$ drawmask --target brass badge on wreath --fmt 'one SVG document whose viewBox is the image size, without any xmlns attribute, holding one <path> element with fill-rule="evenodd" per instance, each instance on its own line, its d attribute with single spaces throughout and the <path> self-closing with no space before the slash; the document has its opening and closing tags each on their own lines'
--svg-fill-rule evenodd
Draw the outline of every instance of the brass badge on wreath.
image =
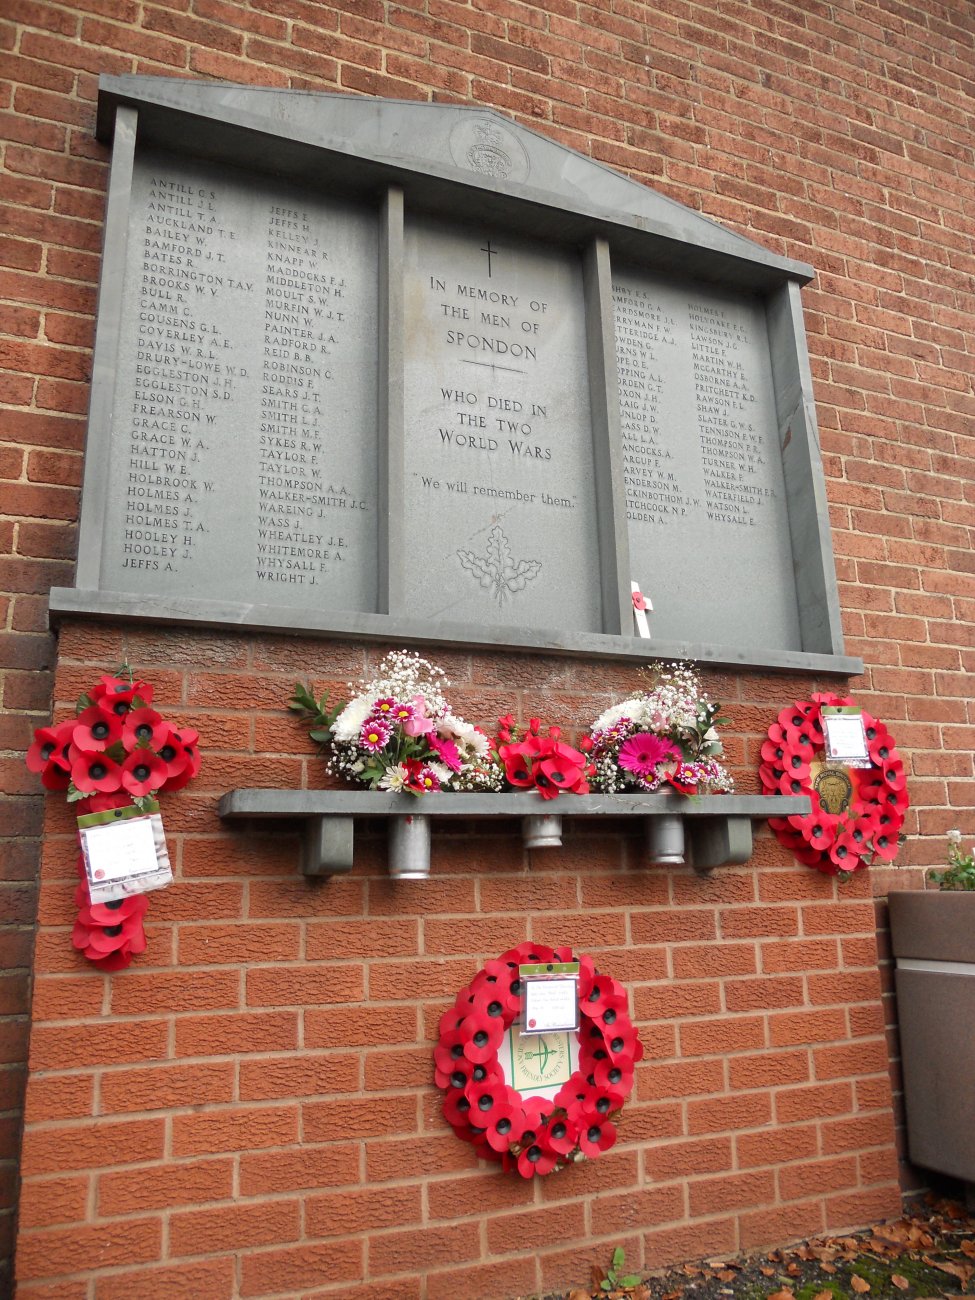
<svg viewBox="0 0 975 1300">
<path fill-rule="evenodd" d="M 853 783 L 845 767 L 837 766 L 813 765 L 813 786 L 818 795 L 822 809 L 832 815 L 840 815 L 850 810 L 853 793 Z"/>
</svg>

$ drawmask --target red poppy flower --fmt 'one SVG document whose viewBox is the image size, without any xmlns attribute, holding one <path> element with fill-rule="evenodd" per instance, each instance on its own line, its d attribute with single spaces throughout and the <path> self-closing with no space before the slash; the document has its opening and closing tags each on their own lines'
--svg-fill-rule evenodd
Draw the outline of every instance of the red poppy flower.
<svg viewBox="0 0 975 1300">
<path fill-rule="evenodd" d="M 76 802 L 75 808 L 79 816 L 87 814 L 114 810 L 114 809 L 132 806 L 132 797 L 121 788 L 115 792 L 90 794 L 84 799 Z"/>
<path fill-rule="evenodd" d="M 139 748 L 128 754 L 121 766 L 121 784 L 135 798 L 144 797 L 159 789 L 165 784 L 167 777 L 167 767 L 163 760 L 149 749 Z"/>
<path fill-rule="evenodd" d="M 35 729 L 34 740 L 27 752 L 26 761 L 29 770 L 40 774 L 42 783 L 48 789 L 56 791 L 68 788 L 73 757 L 71 739 L 74 723 L 70 720 L 55 727 Z"/>
<path fill-rule="evenodd" d="M 896 856 L 898 848 L 898 833 L 880 829 L 872 838 L 871 846 L 876 856 L 885 861 L 891 861 Z"/>
<path fill-rule="evenodd" d="M 459 1027 L 455 1026 L 447 1030 L 441 1029 L 440 1041 L 434 1051 L 435 1065 L 438 1071 L 449 1075 L 457 1062 L 464 1058 L 463 1046 L 466 1040 Z"/>
<path fill-rule="evenodd" d="M 148 898 L 143 894 L 128 895 L 121 899 L 100 903 L 92 903 L 87 884 L 83 881 L 76 889 L 76 902 L 79 907 L 79 921 L 86 926 L 112 927 L 132 916 L 143 917 L 148 909 Z"/>
<path fill-rule="evenodd" d="M 821 808 L 808 816 L 802 818 L 802 836 L 810 845 L 825 851 L 833 843 L 841 818 L 836 815 L 826 812 Z"/>
<path fill-rule="evenodd" d="M 584 1116 L 580 1117 L 578 1145 L 582 1153 L 591 1158 L 600 1155 L 614 1145 L 617 1136 L 615 1126 L 609 1121 L 596 1116 Z"/>
<path fill-rule="evenodd" d="M 883 762 L 883 775 L 886 786 L 893 790 L 898 791 L 905 790 L 907 783 L 907 779 L 902 761 L 898 758 L 890 757 Z"/>
<path fill-rule="evenodd" d="M 100 705 L 94 704 L 83 710 L 76 720 L 72 733 L 72 742 L 79 749 L 91 752 L 103 752 L 121 740 L 123 728 L 121 719 Z"/>
<path fill-rule="evenodd" d="M 503 962 L 513 962 L 517 966 L 525 964 L 540 964 L 552 962 L 555 958 L 554 950 L 548 946 L 527 941 L 508 951 L 499 959 Z"/>
<path fill-rule="evenodd" d="M 855 864 L 860 852 L 860 847 L 847 831 L 843 831 L 835 840 L 829 848 L 829 856 L 832 862 L 841 870 L 850 871 L 855 869 Z"/>
<path fill-rule="evenodd" d="M 604 1045 L 611 1059 L 618 1060 L 629 1058 L 635 1061 L 641 1060 L 642 1054 L 642 1048 L 635 1027 L 628 1020 L 608 1028 L 604 1036 Z"/>
<path fill-rule="evenodd" d="M 517 1170 L 522 1177 L 527 1179 L 537 1175 L 541 1176 L 550 1173 L 558 1162 L 558 1154 L 545 1139 L 539 1136 L 534 1143 L 523 1147 L 517 1158 Z"/>
<path fill-rule="evenodd" d="M 545 1139 L 549 1147 L 560 1156 L 566 1156 L 576 1149 L 578 1142 L 578 1127 L 565 1115 L 557 1115 L 552 1116 L 544 1132 Z"/>
<path fill-rule="evenodd" d="M 466 1017 L 458 1032 L 462 1036 L 464 1054 L 469 1060 L 480 1063 L 486 1062 L 496 1055 L 505 1034 L 505 1027 L 501 1018 L 493 1018 L 477 1013 L 473 1013 Z"/>
<path fill-rule="evenodd" d="M 484 1135 L 486 1142 L 496 1152 L 507 1152 L 512 1145 L 520 1141 L 527 1122 L 520 1100 L 502 1102 L 493 1110 Z"/>
<path fill-rule="evenodd" d="M 810 702 L 797 702 L 781 710 L 776 720 L 781 728 L 794 727 L 801 727 L 806 718 L 815 710 L 815 705 Z"/>
<path fill-rule="evenodd" d="M 191 728 L 183 728 L 179 731 L 172 730 L 159 755 L 167 765 L 169 773 L 165 785 L 159 788 L 168 791 L 180 790 L 199 773 L 201 761 L 197 747 L 198 733 Z"/>
<path fill-rule="evenodd" d="M 442 1109 L 444 1116 L 449 1124 L 464 1135 L 463 1130 L 471 1125 L 471 1103 L 464 1090 L 449 1089 L 445 1095 Z"/>
<path fill-rule="evenodd" d="M 509 784 L 519 788 L 529 788 L 535 784 L 535 778 L 533 774 L 533 755 L 529 747 L 523 743 L 515 745 L 504 745 L 500 747 L 499 754 L 505 767 L 505 776 Z"/>
<path fill-rule="evenodd" d="M 596 975 L 586 998 L 580 1002 L 580 1010 L 583 1015 L 592 1018 L 603 1017 L 606 1010 L 610 1008 L 617 1010 L 625 1008 L 626 996 L 621 986 L 611 977 L 604 975 Z"/>
<path fill-rule="evenodd" d="M 104 700 L 109 710 L 122 718 L 137 701 L 144 705 L 152 704 L 153 686 L 145 681 L 130 681 L 104 674 L 89 693 L 90 699 L 96 703 Z"/>
<path fill-rule="evenodd" d="M 471 1012 L 491 1018 L 500 1018 L 506 1028 L 514 1014 L 520 1007 L 520 996 L 512 999 L 509 984 L 505 993 L 505 987 L 490 983 L 484 983 L 473 993 L 470 1008 Z"/>
<path fill-rule="evenodd" d="M 633 1087 L 634 1065 L 632 1058 L 621 1056 L 614 1060 L 608 1057 L 597 1063 L 593 1072 L 596 1086 L 620 1097 L 620 1104 Z"/>
<path fill-rule="evenodd" d="M 103 752 L 77 752 L 72 762 L 71 775 L 72 782 L 79 791 L 110 793 L 119 789 L 121 785 L 121 768 Z"/>
<path fill-rule="evenodd" d="M 809 768 L 805 765 L 800 772 L 786 770 L 777 782 L 778 793 L 788 796 L 800 795 L 807 792 Z"/>
<path fill-rule="evenodd" d="M 539 764 L 540 769 L 551 784 L 559 790 L 573 790 L 583 781 L 586 763 L 585 757 L 580 751 L 571 751 L 576 755 L 575 759 L 559 755 L 542 759 Z M 560 746 L 561 750 L 569 747 Z"/>
<path fill-rule="evenodd" d="M 471 1103 L 473 1122 L 484 1128 L 494 1122 L 496 1109 L 509 1105 L 509 1090 L 507 1084 L 502 1080 L 488 1080 L 482 1083 L 473 1084 L 465 1090 Z"/>
<path fill-rule="evenodd" d="M 141 744 L 158 752 L 167 741 L 172 731 L 171 725 L 158 713 L 149 706 L 131 709 L 124 719 L 122 730 L 122 738 L 125 749 L 131 751 Z"/>
</svg>

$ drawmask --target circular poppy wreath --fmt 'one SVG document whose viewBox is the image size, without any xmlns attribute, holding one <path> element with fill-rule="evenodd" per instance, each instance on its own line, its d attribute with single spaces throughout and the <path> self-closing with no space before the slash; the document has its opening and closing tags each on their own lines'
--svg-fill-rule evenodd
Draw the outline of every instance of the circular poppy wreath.
<svg viewBox="0 0 975 1300">
<path fill-rule="evenodd" d="M 617 981 L 596 971 L 590 955 L 575 956 L 570 948 L 524 943 L 489 962 L 456 997 L 453 1007 L 440 1018 L 440 1040 L 434 1052 L 436 1084 L 445 1090 L 443 1114 L 458 1136 L 470 1142 L 481 1157 L 496 1161 L 525 1178 L 547 1174 L 608 1150 L 617 1140 L 614 1119 L 632 1089 L 635 1064 L 643 1058 L 643 1047 L 626 1010 L 626 992 Z M 507 1031 L 521 1010 L 521 987 L 518 968 L 522 963 L 580 962 L 579 995 L 578 1067 L 552 1100 L 524 1096 L 506 1082 L 498 1054 Z"/>
<path fill-rule="evenodd" d="M 765 794 L 810 795 L 813 811 L 806 816 L 772 817 L 768 821 L 780 842 L 805 864 L 830 875 L 846 875 L 868 865 L 873 858 L 889 861 L 896 855 L 899 835 L 908 805 L 907 784 L 903 763 L 886 726 L 862 710 L 870 768 L 823 769 L 814 780 L 811 766 L 824 757 L 825 741 L 821 711 L 823 706 L 851 706 L 853 699 L 820 692 L 781 711 L 762 746 L 759 774 Z M 837 787 L 831 799 L 830 781 Z M 835 801 L 836 811 L 827 805 Z"/>
</svg>

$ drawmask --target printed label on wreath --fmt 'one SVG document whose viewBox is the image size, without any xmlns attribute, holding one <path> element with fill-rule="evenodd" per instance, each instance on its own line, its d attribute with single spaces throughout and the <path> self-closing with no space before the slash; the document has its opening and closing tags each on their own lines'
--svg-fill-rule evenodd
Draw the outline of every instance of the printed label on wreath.
<svg viewBox="0 0 975 1300">
<path fill-rule="evenodd" d="M 79 833 L 91 900 L 95 904 L 119 900 L 134 894 L 167 887 L 172 881 L 173 876 L 158 804 L 152 804 L 155 810 L 146 815 L 134 806 L 78 817 Z"/>
<path fill-rule="evenodd" d="M 519 1025 L 515 1023 L 509 1027 L 499 1056 L 507 1084 L 519 1091 L 524 1098 L 535 1096 L 550 1100 L 570 1078 L 578 1063 L 578 1039 L 576 1033 L 560 1032 L 522 1036 Z"/>
<path fill-rule="evenodd" d="M 824 706 L 820 710 L 826 745 L 826 751 L 829 761 L 842 763 L 856 767 L 869 768 L 871 764 L 869 756 L 862 712 L 855 706 Z"/>
</svg>

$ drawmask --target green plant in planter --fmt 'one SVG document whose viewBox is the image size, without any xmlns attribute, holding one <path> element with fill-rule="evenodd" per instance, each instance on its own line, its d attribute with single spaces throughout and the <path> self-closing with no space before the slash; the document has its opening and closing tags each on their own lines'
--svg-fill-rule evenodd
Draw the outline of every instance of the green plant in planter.
<svg viewBox="0 0 975 1300">
<path fill-rule="evenodd" d="M 940 890 L 961 891 L 975 891 L 975 857 L 972 852 L 963 853 L 961 830 L 953 829 L 948 832 L 948 868 L 942 871 L 930 871 L 930 879 L 939 885 Z"/>
</svg>

